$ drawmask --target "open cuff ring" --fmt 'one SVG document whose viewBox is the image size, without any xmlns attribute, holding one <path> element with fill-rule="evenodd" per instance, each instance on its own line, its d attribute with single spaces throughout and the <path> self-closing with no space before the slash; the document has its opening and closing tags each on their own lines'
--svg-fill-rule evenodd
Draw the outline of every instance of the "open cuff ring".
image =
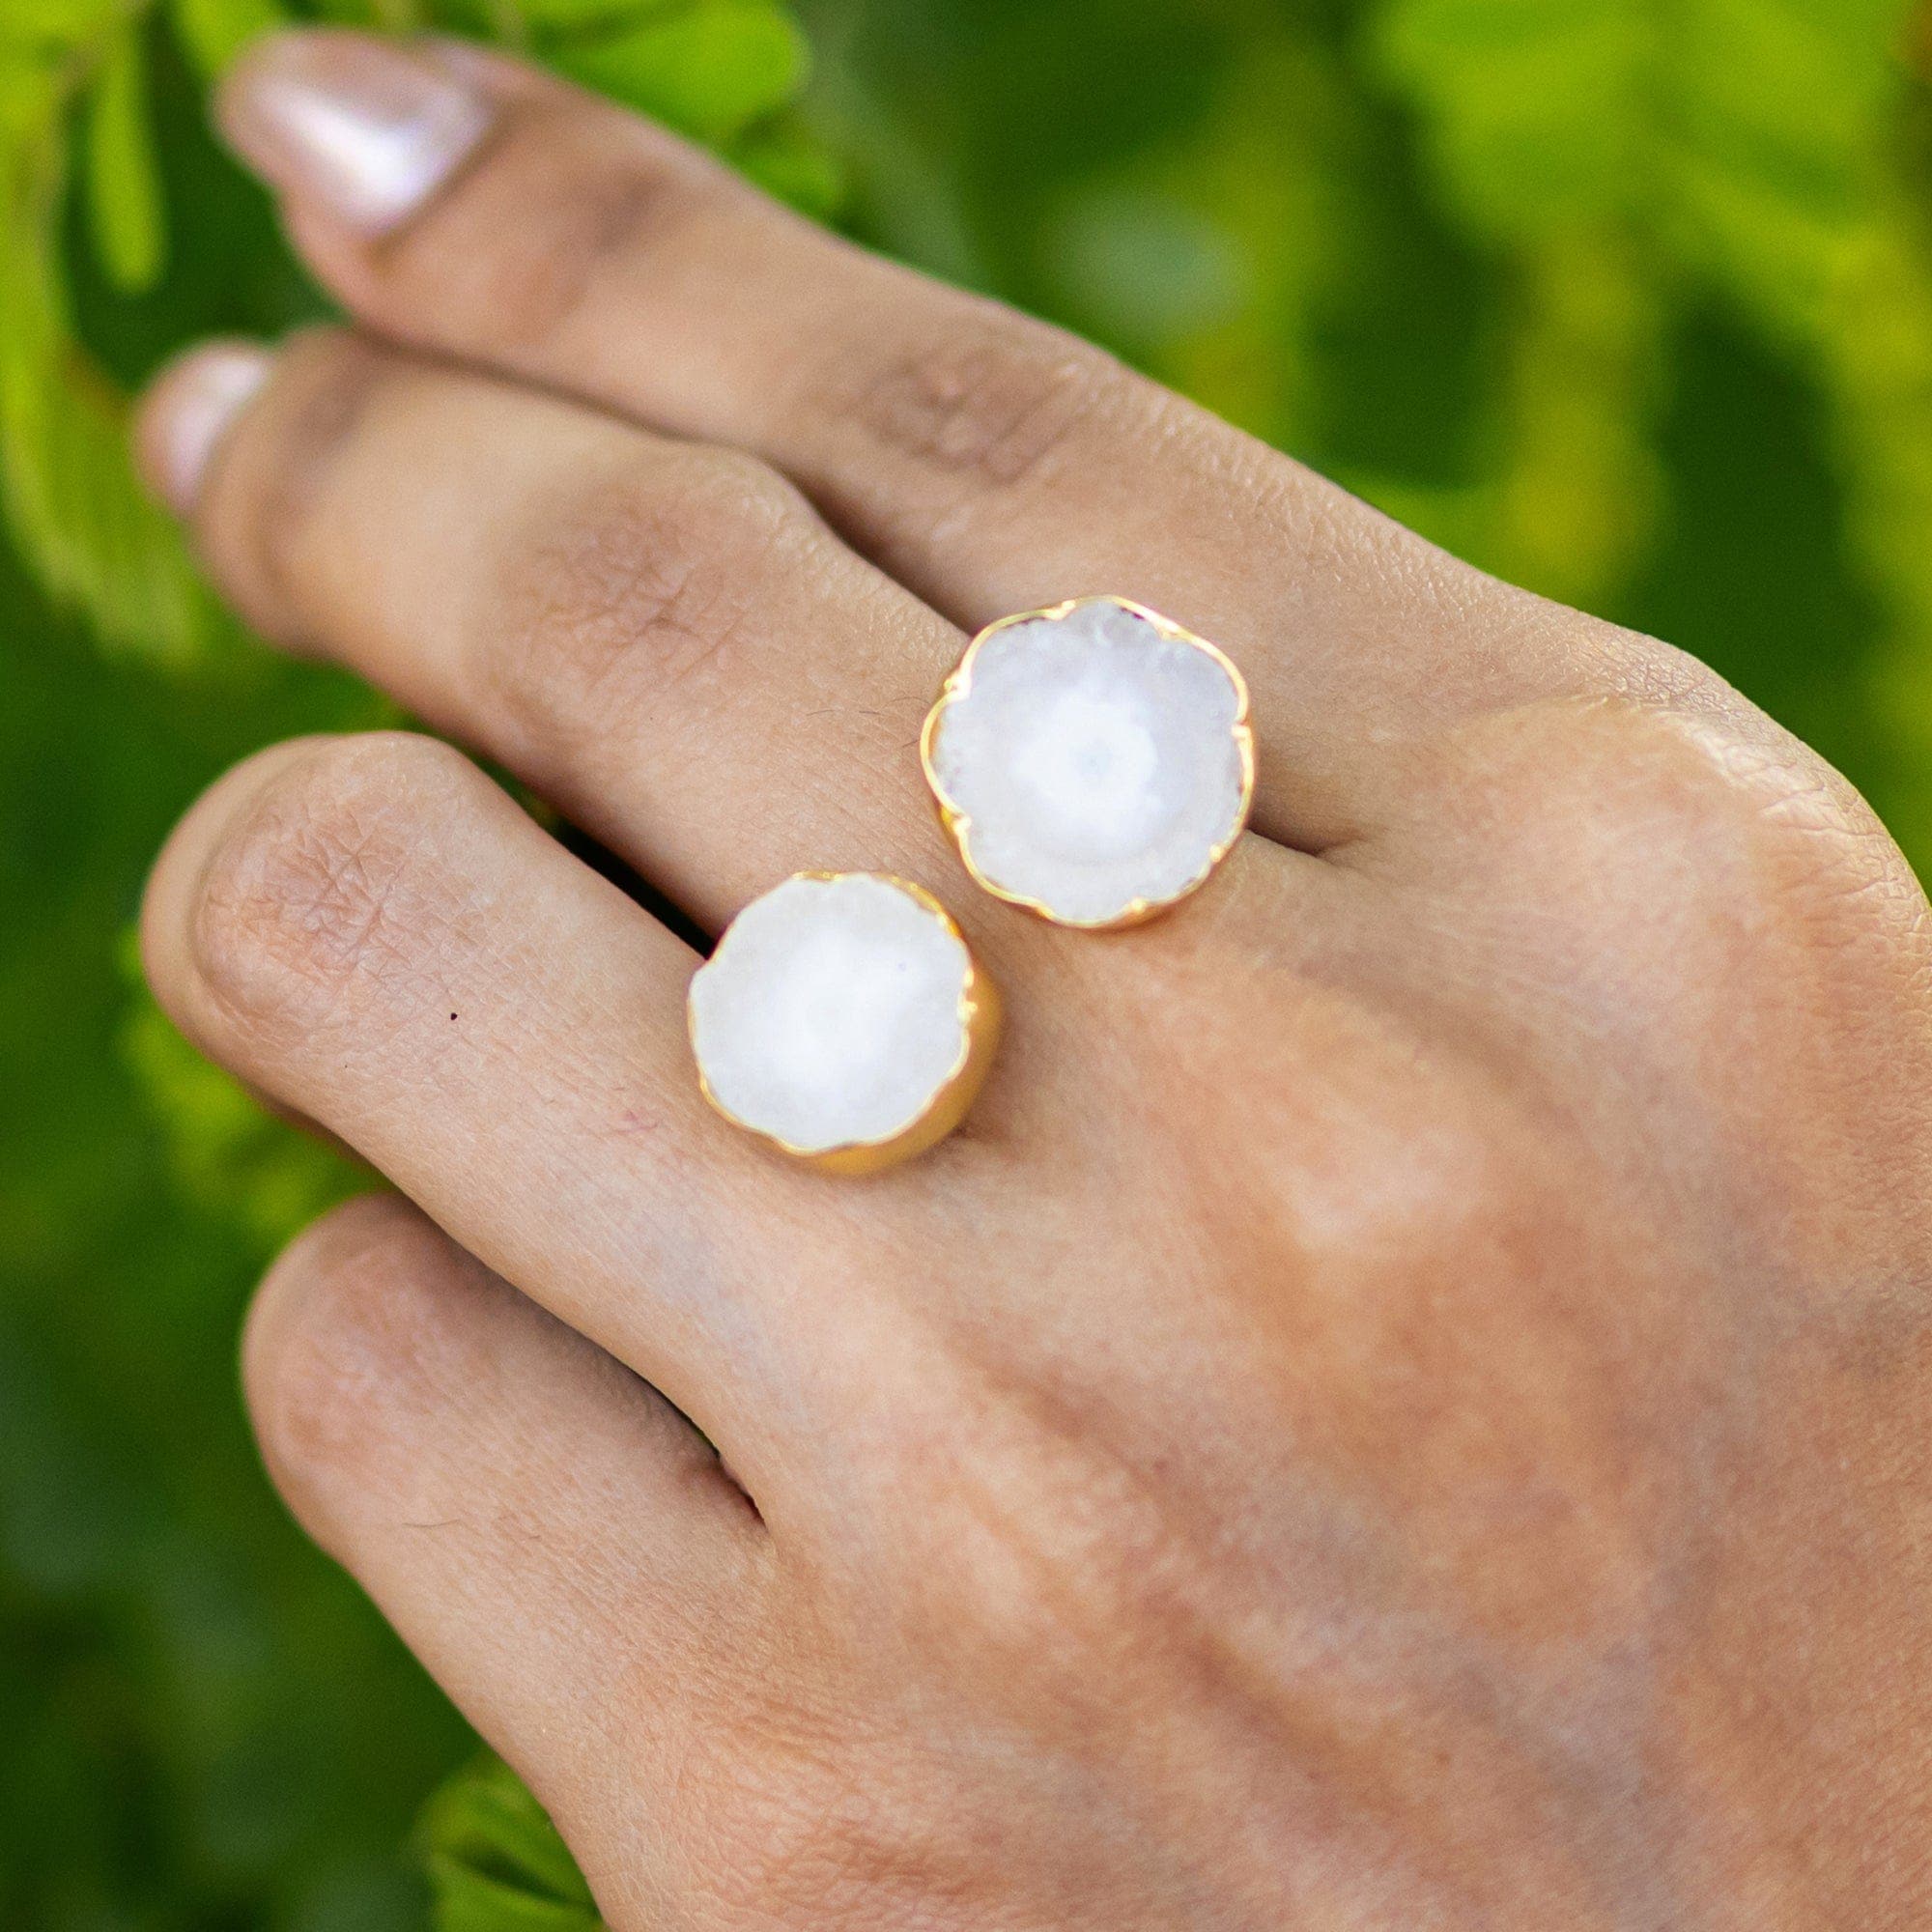
<svg viewBox="0 0 1932 1932">
<path fill-rule="evenodd" d="M 1256 763 L 1245 682 L 1216 646 L 1137 603 L 1087 596 L 996 622 L 974 638 L 924 722 L 920 758 L 944 824 L 972 878 L 987 892 L 1065 926 L 1103 930 L 1140 923 L 1196 891 L 1236 843 L 1252 807 Z M 793 1157 L 842 1174 L 883 1169 L 933 1146 L 962 1120 L 985 1077 L 1000 1028 L 1000 1000 L 947 910 L 923 888 L 890 874 L 801 872 L 745 907 L 690 984 L 688 1024 L 703 1094 L 721 1114 Z"/>
</svg>

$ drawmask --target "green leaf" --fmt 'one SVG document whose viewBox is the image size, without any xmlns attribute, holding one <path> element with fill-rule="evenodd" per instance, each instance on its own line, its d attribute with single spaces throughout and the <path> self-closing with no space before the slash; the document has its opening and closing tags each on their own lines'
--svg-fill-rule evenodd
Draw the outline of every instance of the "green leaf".
<svg viewBox="0 0 1932 1932">
<path fill-rule="evenodd" d="M 126 0 L 8 0 L 0 10 L 0 46 L 83 47 L 97 41 L 100 35 L 127 14 Z"/>
<path fill-rule="evenodd" d="M 109 280 L 126 293 L 139 293 L 151 288 L 159 276 L 165 253 L 164 218 L 148 110 L 146 66 L 138 21 L 113 36 L 102 58 L 89 96 L 87 118 L 87 203 L 96 249 Z"/>
<path fill-rule="evenodd" d="M 1903 0 L 1690 0 L 1660 8 L 1642 0 L 1389 0 L 1374 38 L 1384 70 L 1420 109 L 1442 192 L 1457 211 L 1497 240 L 1530 242 L 1583 221 L 1620 221 L 1652 235 L 1667 251 L 1754 284 L 1754 302 L 1787 317 L 1821 298 L 1835 242 L 1869 204 L 1902 83 L 1890 51 L 1908 12 Z"/>
<path fill-rule="evenodd" d="M 82 610 L 102 640 L 179 665 L 194 655 L 211 635 L 211 609 L 172 519 L 152 501 L 134 475 L 127 432 L 128 403 L 74 339 L 61 235 L 68 176 L 67 81 L 64 68 L 0 57 L 0 496 L 19 550 L 52 598 Z"/>
<path fill-rule="evenodd" d="M 173 0 L 171 15 L 176 35 L 203 74 L 213 77 L 221 73 L 244 45 L 262 34 L 287 23 L 288 13 L 273 0 Z"/>
<path fill-rule="evenodd" d="M 231 1076 L 202 1057 L 176 1030 L 141 983 L 136 941 L 131 931 L 123 939 L 122 969 L 133 995 L 120 1034 L 121 1053 L 161 1128 L 174 1184 L 184 1198 L 223 1216 L 248 1233 L 263 1249 L 276 1249 L 329 1208 L 369 1186 L 371 1176 L 317 1140 L 275 1118 Z"/>
<path fill-rule="evenodd" d="M 508 40 L 502 15 L 506 5 L 513 10 L 520 27 L 546 45 L 557 39 L 589 31 L 611 31 L 640 23 L 645 17 L 671 14 L 690 4 L 692 0 L 450 0 L 452 12 L 468 24 Z"/>
<path fill-rule="evenodd" d="M 432 1884 L 439 1932 L 601 1932 L 602 1922 L 589 1889 L 565 1845 L 540 1805 L 505 1765 L 491 1757 L 453 1776 L 430 1801 L 418 1828 L 418 1845 Z"/>
<path fill-rule="evenodd" d="M 595 1932 L 603 1923 L 593 1911 L 543 1898 L 443 1859 L 432 1858 L 426 1863 L 435 1902 L 435 1922 L 439 1932 Z"/>
<path fill-rule="evenodd" d="M 704 0 L 605 38 L 563 43 L 551 49 L 552 63 L 570 77 L 696 138 L 715 142 L 727 140 L 756 119 L 792 99 L 808 76 L 809 51 L 802 33 L 786 12 L 771 0 Z"/>
<path fill-rule="evenodd" d="M 1662 349 L 1650 312 L 1677 282 L 1717 299 L 1807 375 L 1833 410 L 1853 550 L 1889 608 L 1891 629 L 1877 695 L 1898 738 L 1893 753 L 1921 767 L 1932 752 L 1932 259 L 1920 202 L 1901 177 L 1898 132 L 1911 119 L 1910 79 L 1897 56 L 1916 10 L 1905 0 L 1386 0 L 1374 38 L 1384 71 L 1419 111 L 1440 195 L 1458 220 L 1509 256 L 1530 297 L 1519 310 L 1519 364 L 1527 379 L 1520 438 L 1488 486 L 1475 551 L 1503 569 L 1533 555 L 1585 560 L 1641 497 L 1650 471 L 1647 417 L 1660 388 L 1644 372 Z M 1591 278 L 1563 285 L 1554 272 L 1585 246 L 1602 270 L 1595 322 L 1577 306 Z M 1910 849 L 1932 856 L 1932 815 L 1918 803 L 1920 821 L 1898 826 Z"/>
<path fill-rule="evenodd" d="M 815 219 L 827 220 L 837 213 L 846 194 L 846 177 L 837 157 L 807 131 L 791 124 L 790 117 L 781 116 L 750 130 L 730 146 L 732 163 L 768 193 Z"/>
<path fill-rule="evenodd" d="M 1382 10 L 1375 40 L 1384 68 L 1425 110 L 1424 132 L 1434 151 L 1437 177 L 1461 207 L 1490 231 L 1503 236 L 1544 232 L 1560 221 L 1600 217 L 1640 189 L 1645 34 L 1644 11 L 1631 0 L 1398 0 Z"/>
</svg>

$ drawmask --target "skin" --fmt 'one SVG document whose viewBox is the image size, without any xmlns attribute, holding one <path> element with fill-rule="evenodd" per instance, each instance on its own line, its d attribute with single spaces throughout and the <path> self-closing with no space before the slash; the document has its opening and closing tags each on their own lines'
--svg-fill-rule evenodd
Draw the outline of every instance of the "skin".
<svg viewBox="0 0 1932 1932">
<path fill-rule="evenodd" d="M 204 464 L 181 466 L 190 371 L 151 399 L 143 445 L 223 586 L 267 635 L 351 665 L 604 840 L 704 930 L 796 868 L 889 869 L 938 893 L 1007 996 L 1010 1032 L 974 1114 L 928 1156 L 863 1182 L 790 1168 L 704 1108 L 683 1040 L 690 946 L 557 844 L 456 749 L 409 733 L 279 745 L 220 781 L 174 835 L 148 895 L 145 951 L 159 998 L 209 1054 L 367 1156 L 400 1190 L 331 1215 L 276 1265 L 247 1329 L 245 1384 L 270 1470 L 294 1507 L 552 1810 L 617 1932 L 976 1932 L 1900 1929 L 1932 1923 L 1932 933 L 1918 886 L 1846 783 L 1693 661 L 1486 578 L 1082 343 L 867 256 L 783 213 L 664 133 L 508 63 L 325 37 L 250 55 L 223 109 L 352 325 L 292 344 Z M 1139 599 L 1225 646 L 1249 677 L 1262 765 L 1254 827 L 1204 891 L 1160 923 L 1107 938 L 1059 930 L 972 890 L 933 818 L 913 750 L 924 706 L 978 624 L 1099 589 Z M 328 77 L 415 59 L 488 99 L 490 134 L 448 184 L 380 234 L 340 219 L 263 140 L 258 94 L 290 59 Z"/>
</svg>

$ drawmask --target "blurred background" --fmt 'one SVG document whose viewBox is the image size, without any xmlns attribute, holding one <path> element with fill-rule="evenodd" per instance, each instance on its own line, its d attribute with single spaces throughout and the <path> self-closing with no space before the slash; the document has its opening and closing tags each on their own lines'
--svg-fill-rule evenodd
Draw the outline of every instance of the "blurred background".
<svg viewBox="0 0 1932 1932">
<path fill-rule="evenodd" d="M 1080 328 L 1493 570 L 1692 649 L 1851 773 L 1922 867 L 1932 851 L 1932 6 L 1921 0 L 0 0 L 0 1925 L 24 1932 L 569 1932 L 595 1922 L 568 1862 L 510 1781 L 488 1770 L 447 1785 L 474 1743 L 356 1594 L 288 1524 L 255 1463 L 235 1394 L 235 1331 L 251 1284 L 281 1239 L 361 1179 L 269 1120 L 176 1038 L 137 987 L 128 937 L 147 862 L 175 815 L 226 764 L 274 735 L 384 721 L 384 702 L 342 677 L 270 658 L 222 617 L 127 470 L 125 399 L 163 355 L 208 329 L 276 332 L 325 311 L 277 241 L 268 206 L 204 133 L 207 84 L 248 35 L 296 12 L 406 30 L 429 24 L 508 43 L 717 145 L 777 191 L 896 254 Z"/>
</svg>

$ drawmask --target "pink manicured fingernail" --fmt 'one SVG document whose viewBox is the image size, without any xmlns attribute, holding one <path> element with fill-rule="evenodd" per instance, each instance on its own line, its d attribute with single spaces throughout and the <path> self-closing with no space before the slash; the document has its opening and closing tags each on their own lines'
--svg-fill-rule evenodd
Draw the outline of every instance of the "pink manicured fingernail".
<svg viewBox="0 0 1932 1932">
<path fill-rule="evenodd" d="M 187 353 L 157 379 L 142 406 L 136 429 L 137 460 L 152 488 L 180 516 L 188 516 L 197 501 L 216 446 L 268 379 L 275 360 L 271 351 L 249 342 L 217 342 Z"/>
<path fill-rule="evenodd" d="M 494 104 L 479 87 L 454 70 L 375 37 L 345 31 L 298 30 L 275 34 L 250 47 L 222 88 L 218 115 L 223 131 L 242 159 L 285 195 L 311 203 L 345 224 L 372 238 L 393 230 L 419 211 L 479 147 L 494 122 Z"/>
</svg>

